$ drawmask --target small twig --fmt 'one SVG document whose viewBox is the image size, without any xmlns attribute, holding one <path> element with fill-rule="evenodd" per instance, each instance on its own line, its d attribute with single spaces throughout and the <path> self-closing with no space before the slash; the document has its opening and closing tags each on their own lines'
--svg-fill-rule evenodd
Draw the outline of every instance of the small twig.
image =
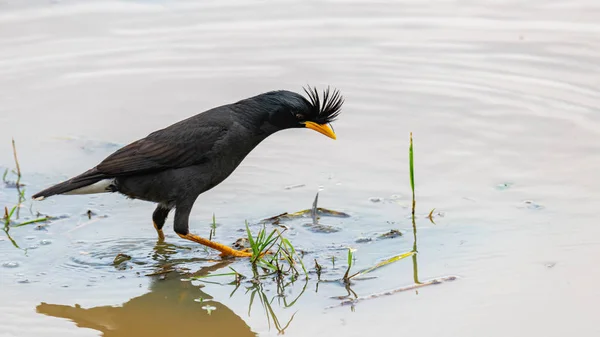
<svg viewBox="0 0 600 337">
<path fill-rule="evenodd" d="M 419 284 L 415 284 L 391 290 L 379 293 L 375 293 L 365 296 L 358 297 L 354 299 L 349 299 L 341 302 L 341 303 L 324 308 L 329 309 L 348 305 L 352 305 L 352 306 L 361 301 L 372 299 L 395 294 L 401 292 L 417 289 L 425 286 L 441 284 L 442 283 L 456 280 L 459 278 L 456 276 L 446 276 L 426 281 Z"/>
</svg>

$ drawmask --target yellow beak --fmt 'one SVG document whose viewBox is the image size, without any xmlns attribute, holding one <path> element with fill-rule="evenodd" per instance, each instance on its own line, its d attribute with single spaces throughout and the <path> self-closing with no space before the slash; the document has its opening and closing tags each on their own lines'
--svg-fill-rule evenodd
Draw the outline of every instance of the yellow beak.
<svg viewBox="0 0 600 337">
<path fill-rule="evenodd" d="M 318 132 L 335 140 L 336 139 L 336 135 L 328 124 L 319 124 L 312 122 L 304 122 L 305 126 L 310 129 L 314 130 Z"/>
</svg>

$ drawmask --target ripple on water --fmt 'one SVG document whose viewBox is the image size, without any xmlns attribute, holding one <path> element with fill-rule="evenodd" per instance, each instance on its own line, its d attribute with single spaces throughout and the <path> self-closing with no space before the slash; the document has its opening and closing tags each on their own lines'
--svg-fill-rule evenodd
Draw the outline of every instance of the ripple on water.
<svg viewBox="0 0 600 337">
<path fill-rule="evenodd" d="M 2 263 L 2 267 L 9 268 L 16 268 L 20 266 L 20 263 L 16 261 L 7 261 Z"/>
<path fill-rule="evenodd" d="M 63 267 L 70 270 L 86 269 L 91 267 L 101 269 L 110 267 L 112 269 L 114 259 L 119 254 L 126 254 L 134 257 L 143 256 L 152 249 L 152 244 L 148 242 L 143 242 L 130 240 L 126 241 L 117 241 L 108 240 L 96 242 L 83 242 L 77 245 L 77 255 L 70 256 L 69 261 L 64 264 Z"/>
<path fill-rule="evenodd" d="M 149 240 L 106 240 L 95 242 L 80 242 L 66 261 L 59 266 L 60 271 L 66 275 L 75 274 L 90 275 L 80 272 L 88 270 L 94 270 L 94 278 L 102 277 L 108 274 L 119 273 L 123 274 L 136 273 L 144 274 L 153 271 L 161 266 L 170 262 L 183 261 L 189 257 L 190 250 L 189 249 L 168 244 L 157 245 L 156 242 Z M 124 261 L 116 261 L 115 257 L 126 255 L 131 258 Z"/>
</svg>

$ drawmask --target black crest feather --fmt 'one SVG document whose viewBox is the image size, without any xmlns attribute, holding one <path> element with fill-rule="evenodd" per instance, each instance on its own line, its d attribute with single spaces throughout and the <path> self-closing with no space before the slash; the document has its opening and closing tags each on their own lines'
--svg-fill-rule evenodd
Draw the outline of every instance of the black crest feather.
<svg viewBox="0 0 600 337">
<path fill-rule="evenodd" d="M 329 87 L 323 91 L 322 100 L 319 96 L 317 89 L 313 87 L 307 86 L 307 88 L 303 88 L 306 93 L 307 94 L 311 104 L 316 112 L 316 118 L 314 118 L 314 122 L 321 124 L 331 123 L 338 117 L 341 112 L 341 108 L 344 102 L 344 100 L 339 91 L 335 88 L 332 93 Z"/>
</svg>

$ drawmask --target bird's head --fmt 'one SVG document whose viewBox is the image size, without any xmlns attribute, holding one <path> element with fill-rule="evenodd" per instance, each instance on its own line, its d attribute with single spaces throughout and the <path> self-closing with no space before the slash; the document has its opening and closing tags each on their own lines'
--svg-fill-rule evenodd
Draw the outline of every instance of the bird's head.
<svg viewBox="0 0 600 337">
<path fill-rule="evenodd" d="M 308 128 L 318 132 L 331 138 L 336 140 L 336 136 L 329 124 L 340 115 L 342 105 L 344 101 L 338 90 L 331 91 L 328 87 L 320 97 L 316 88 L 303 88 L 309 99 L 297 93 L 283 90 L 269 92 L 261 95 L 264 102 L 270 107 L 265 110 L 269 112 L 265 122 L 279 130 L 295 128 Z"/>
</svg>

